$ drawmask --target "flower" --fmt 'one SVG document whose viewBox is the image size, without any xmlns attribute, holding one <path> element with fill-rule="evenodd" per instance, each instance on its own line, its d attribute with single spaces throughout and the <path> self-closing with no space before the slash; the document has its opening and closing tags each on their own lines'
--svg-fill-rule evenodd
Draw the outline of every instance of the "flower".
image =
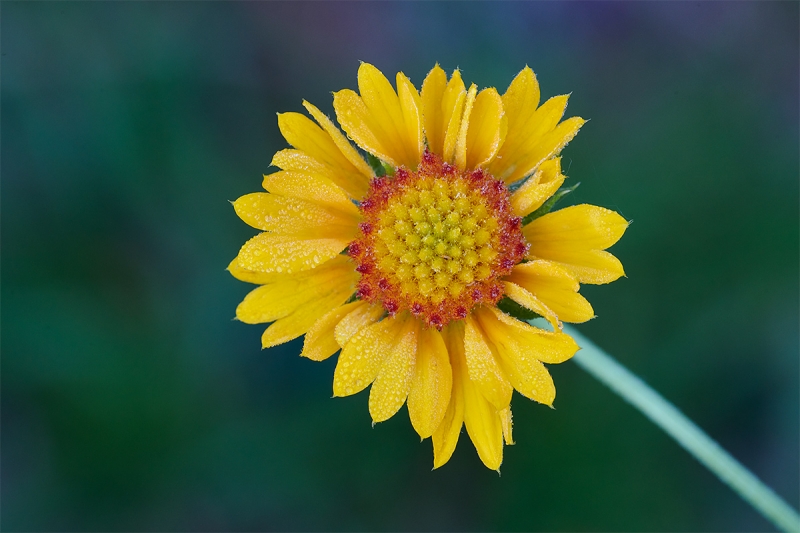
<svg viewBox="0 0 800 533">
<path fill-rule="evenodd" d="M 396 90 L 378 69 L 364 62 L 358 70 L 359 93 L 347 89 L 334 93 L 333 106 L 344 135 L 325 114 L 308 102 L 302 103 L 313 119 L 299 113 L 278 114 L 279 130 L 293 148 L 277 151 L 271 163 L 282 170 L 263 177 L 264 192 L 245 195 L 233 203 L 239 218 L 263 232 L 248 241 L 228 268 L 237 279 L 260 285 L 236 308 L 237 319 L 250 324 L 272 322 L 261 338 L 265 348 L 306 335 L 301 355 L 319 362 L 341 350 L 333 379 L 334 396 L 353 395 L 371 385 L 368 407 L 374 423 L 390 419 L 406 402 L 412 425 L 422 439 L 432 437 L 435 469 L 450 460 L 464 424 L 483 464 L 497 471 L 502 461 L 503 443 L 512 444 L 511 392 L 552 407 L 556 389 L 544 364 L 558 364 L 572 357 L 579 347 L 561 328 L 562 321 L 578 323 L 594 318 L 592 307 L 578 292 L 580 283 L 604 284 L 625 275 L 620 261 L 604 250 L 620 239 L 628 224 L 618 213 L 592 205 L 577 205 L 548 213 L 563 182 L 559 154 L 586 121 L 577 117 L 561 121 L 569 96 L 555 96 L 539 106 L 539 86 L 531 68 L 522 69 L 502 96 L 493 87 L 478 92 L 475 83 L 467 89 L 457 69 L 449 79 L 437 64 L 424 80 L 420 93 L 403 73 L 396 74 Z M 536 328 L 514 316 L 539 314 L 550 322 L 553 331 Z"/>
</svg>

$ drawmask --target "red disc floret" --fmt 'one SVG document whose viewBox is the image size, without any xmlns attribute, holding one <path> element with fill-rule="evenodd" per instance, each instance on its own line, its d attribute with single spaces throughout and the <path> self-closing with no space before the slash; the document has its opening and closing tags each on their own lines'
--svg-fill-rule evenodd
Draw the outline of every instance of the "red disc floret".
<svg viewBox="0 0 800 533">
<path fill-rule="evenodd" d="M 527 254 L 528 246 L 521 232 L 521 219 L 513 214 L 506 185 L 482 169 L 461 171 L 438 156 L 426 151 L 416 172 L 400 166 L 393 175 L 373 179 L 368 194 L 360 206 L 364 220 L 359 226 L 360 236 L 349 245 L 349 253 L 357 263 L 357 270 L 361 275 L 357 290 L 358 298 L 381 304 L 391 316 L 406 309 L 424 321 L 428 326 L 440 329 L 452 321 L 464 319 L 473 308 L 479 305 L 495 305 L 504 295 L 501 279 Z"/>
</svg>

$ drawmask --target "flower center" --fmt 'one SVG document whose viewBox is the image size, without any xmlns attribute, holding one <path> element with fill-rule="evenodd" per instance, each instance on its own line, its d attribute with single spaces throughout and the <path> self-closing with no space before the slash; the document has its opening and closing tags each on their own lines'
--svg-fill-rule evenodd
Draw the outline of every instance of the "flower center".
<svg viewBox="0 0 800 533">
<path fill-rule="evenodd" d="M 433 154 L 426 152 L 416 173 L 398 167 L 394 176 L 374 179 L 367 197 L 361 204 L 364 221 L 360 226 L 361 234 L 349 247 L 349 252 L 358 264 L 357 271 L 362 274 L 356 295 L 363 300 L 381 303 L 391 315 L 407 309 L 431 326 L 440 329 L 451 321 L 465 318 L 472 308 L 481 304 L 495 304 L 504 295 L 500 278 L 510 273 L 513 266 L 521 261 L 528 249 L 521 232 L 521 218 L 512 215 L 507 187 L 482 169 L 463 173 Z"/>
</svg>

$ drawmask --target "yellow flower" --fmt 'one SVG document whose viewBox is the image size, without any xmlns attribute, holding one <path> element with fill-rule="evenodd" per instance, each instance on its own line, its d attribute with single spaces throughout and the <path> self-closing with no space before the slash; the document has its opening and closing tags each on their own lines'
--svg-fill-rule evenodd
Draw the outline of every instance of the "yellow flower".
<svg viewBox="0 0 800 533">
<path fill-rule="evenodd" d="M 616 212 L 590 205 L 577 205 L 539 216 L 533 215 L 563 184 L 559 153 L 585 122 L 576 116 L 561 122 L 568 96 L 555 96 L 539 106 L 539 87 L 533 72 L 525 67 L 502 96 L 494 89 L 466 88 L 457 69 L 449 79 L 437 64 L 425 79 L 420 93 L 405 75 L 397 73 L 396 88 L 372 65 L 362 64 L 358 72 L 359 93 L 347 89 L 334 93 L 334 110 L 346 137 L 329 118 L 308 102 L 302 102 L 313 120 L 298 112 L 278 115 L 279 129 L 293 149 L 279 150 L 271 162 L 282 170 L 263 177 L 264 192 L 245 195 L 233 204 L 239 217 L 262 232 L 246 243 L 228 268 L 237 279 L 260 285 L 237 308 L 237 319 L 251 324 L 272 322 L 261 338 L 265 349 L 306 334 L 302 355 L 318 362 L 341 350 L 333 381 L 334 396 L 354 395 L 372 384 L 368 407 L 374 423 L 389 419 L 407 402 L 411 424 L 422 438 L 432 437 L 435 469 L 447 462 L 454 451 L 463 423 L 485 466 L 498 470 L 502 461 L 503 443 L 512 444 L 510 403 L 513 389 L 528 398 L 551 407 L 556 387 L 543 363 L 558 364 L 572 357 L 579 347 L 561 329 L 561 322 L 583 322 L 595 316 L 589 303 L 578 293 L 579 283 L 606 284 L 625 274 L 619 261 L 605 250 L 619 239 L 629 224 Z M 553 332 L 534 327 L 497 309 L 508 301 L 540 315 L 552 324 Z M 348 138 L 373 160 L 370 165 Z"/>
</svg>

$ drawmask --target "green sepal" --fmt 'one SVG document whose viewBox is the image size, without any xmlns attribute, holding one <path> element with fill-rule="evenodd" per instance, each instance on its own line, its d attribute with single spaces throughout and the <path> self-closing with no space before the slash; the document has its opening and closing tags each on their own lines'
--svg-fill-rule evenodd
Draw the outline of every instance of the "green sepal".
<svg viewBox="0 0 800 533">
<path fill-rule="evenodd" d="M 357 293 L 354 292 L 343 305 L 349 304 L 359 300 Z"/>
<path fill-rule="evenodd" d="M 580 181 L 571 187 L 560 189 L 547 200 L 544 204 L 534 211 L 523 218 L 522 223 L 523 226 L 540 217 L 550 212 L 559 200 L 576 189 L 580 185 Z"/>
<path fill-rule="evenodd" d="M 381 164 L 383 168 L 384 172 L 385 175 L 390 176 L 394 176 L 396 171 L 395 167 L 392 166 L 385 162 L 381 161 Z"/>
<path fill-rule="evenodd" d="M 372 154 L 368 152 L 366 152 L 367 161 L 374 173 L 376 177 L 389 176 L 394 176 L 395 172 L 395 168 L 389 164 L 381 160 Z"/>
<path fill-rule="evenodd" d="M 376 177 L 381 177 L 386 174 L 386 170 L 381 160 L 372 154 L 366 151 L 366 157 L 367 161 L 374 173 Z"/>
<path fill-rule="evenodd" d="M 507 297 L 505 297 L 497 303 L 497 308 L 515 318 L 522 321 L 532 320 L 538 318 L 543 318 L 542 316 L 522 306 L 513 300 Z"/>
</svg>

